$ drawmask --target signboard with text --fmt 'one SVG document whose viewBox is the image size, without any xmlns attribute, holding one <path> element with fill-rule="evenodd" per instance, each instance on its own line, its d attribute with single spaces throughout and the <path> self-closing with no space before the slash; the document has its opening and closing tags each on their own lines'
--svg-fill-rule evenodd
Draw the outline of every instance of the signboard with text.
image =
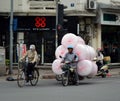
<svg viewBox="0 0 120 101">
<path fill-rule="evenodd" d="M 13 25 L 15 25 L 12 27 L 16 30 L 14 31 L 33 31 L 48 30 L 54 30 L 55 28 L 55 17 L 50 16 L 52 17 L 40 16 L 28 16 L 30 17 L 26 16 L 22 17 L 18 16 L 19 17 L 14 17 L 14 21 L 15 21 Z"/>
</svg>

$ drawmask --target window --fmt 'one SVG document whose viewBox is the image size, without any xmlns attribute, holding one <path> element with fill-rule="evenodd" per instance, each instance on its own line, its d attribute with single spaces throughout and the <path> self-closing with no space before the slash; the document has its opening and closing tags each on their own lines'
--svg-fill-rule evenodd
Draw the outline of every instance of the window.
<svg viewBox="0 0 120 101">
<path fill-rule="evenodd" d="M 110 14 L 104 13 L 103 16 L 103 20 L 106 21 L 116 21 L 118 16 L 115 14 Z"/>
</svg>

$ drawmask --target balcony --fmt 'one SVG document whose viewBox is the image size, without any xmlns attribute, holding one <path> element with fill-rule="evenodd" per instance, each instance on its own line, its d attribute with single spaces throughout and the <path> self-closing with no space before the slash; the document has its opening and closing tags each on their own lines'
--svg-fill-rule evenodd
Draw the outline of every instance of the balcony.
<svg viewBox="0 0 120 101">
<path fill-rule="evenodd" d="M 41 14 L 39 13 L 44 14 L 55 14 L 56 10 L 56 2 L 54 1 L 41 1 L 31 0 L 28 2 L 29 8 L 28 9 L 28 13 L 38 13 Z"/>
<path fill-rule="evenodd" d="M 55 0 L 14 0 L 14 8 L 13 6 L 14 10 L 14 15 L 50 15 L 54 16 L 56 11 L 56 4 Z M 9 14 L 10 10 L 10 0 L 2 0 L 4 1 L 0 1 L 0 14 Z"/>
<path fill-rule="evenodd" d="M 49 16 L 55 16 L 56 10 L 56 0 L 14 0 L 14 15 L 28 15 L 35 16 L 33 15 Z M 86 0 L 79 0 L 75 1 L 73 0 L 73 2 L 69 2 L 69 0 L 61 0 L 61 3 L 65 5 L 63 6 L 67 6 L 66 10 L 65 8 L 64 10 L 64 14 L 70 16 L 81 16 L 81 15 L 83 16 L 86 15 L 84 16 L 88 15 L 86 16 L 92 15 L 90 16 L 94 16 L 96 15 L 92 12 L 88 12 L 85 8 L 86 2 Z M 7 0 L 2 0 L 4 1 L 0 1 L 0 14 L 6 14 L 8 15 L 10 11 L 10 0 L 9 1 Z M 4 6 L 5 5 L 7 6 Z"/>
</svg>

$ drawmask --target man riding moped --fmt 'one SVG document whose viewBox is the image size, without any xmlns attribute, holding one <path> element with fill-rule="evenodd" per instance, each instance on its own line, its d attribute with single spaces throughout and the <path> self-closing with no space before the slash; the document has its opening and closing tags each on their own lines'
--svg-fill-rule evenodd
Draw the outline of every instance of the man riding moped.
<svg viewBox="0 0 120 101">
<path fill-rule="evenodd" d="M 78 57 L 73 51 L 73 47 L 74 46 L 70 45 L 66 48 L 68 49 L 68 54 L 67 52 L 65 56 L 62 60 L 62 63 L 66 63 L 62 66 L 63 73 L 64 72 L 70 68 L 74 68 L 75 72 L 74 71 L 75 75 L 75 79 L 76 81 L 74 82 L 78 85 L 79 82 L 77 81 L 79 80 L 78 77 L 77 69 Z"/>
</svg>

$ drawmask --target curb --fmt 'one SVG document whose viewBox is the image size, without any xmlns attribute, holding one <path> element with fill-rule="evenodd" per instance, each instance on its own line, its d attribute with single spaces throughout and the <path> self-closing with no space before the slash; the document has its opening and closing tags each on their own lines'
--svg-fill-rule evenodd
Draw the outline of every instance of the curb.
<svg viewBox="0 0 120 101">
<path fill-rule="evenodd" d="M 44 73 L 46 74 L 41 74 L 39 78 L 42 79 L 55 79 L 56 77 L 57 76 L 53 73 Z M 113 77 L 120 76 L 120 72 L 119 69 L 114 70 L 116 69 L 111 69 L 110 74 L 111 75 L 106 77 Z M 4 79 L 5 81 L 6 79 L 7 78 L 12 76 L 14 79 L 15 82 L 17 79 L 17 73 L 12 74 L 14 75 L 8 75 L 0 76 L 0 80 Z M 46 70 L 46 69 L 45 68 L 45 70 Z"/>
<path fill-rule="evenodd" d="M 56 78 L 55 75 L 51 75 L 53 74 L 49 75 L 44 75 L 43 74 L 42 79 L 55 79 Z M 120 76 L 120 73 L 116 74 L 111 74 L 106 77 L 113 77 Z M 95 77 L 96 77 L 96 76 L 95 75 Z"/>
<path fill-rule="evenodd" d="M 55 79 L 55 75 L 54 74 L 51 74 L 47 75 L 42 75 L 42 79 Z"/>
<path fill-rule="evenodd" d="M 42 75 L 39 77 L 39 79 L 55 79 L 56 77 L 55 74 L 45 74 L 45 75 Z M 12 80 L 8 80 L 7 78 L 10 78 L 8 76 L 0 78 L 0 80 L 6 80 L 6 81 L 17 81 L 17 78 L 15 77 L 15 75 L 11 77 L 13 78 Z M 120 73 L 117 74 L 110 74 L 110 76 L 107 76 L 107 77 L 117 77 L 117 76 L 120 76 Z M 96 76 L 95 76 L 96 77 Z M 93 78 L 94 78 L 94 77 Z M 14 79 L 14 80 L 13 79 Z"/>
</svg>

